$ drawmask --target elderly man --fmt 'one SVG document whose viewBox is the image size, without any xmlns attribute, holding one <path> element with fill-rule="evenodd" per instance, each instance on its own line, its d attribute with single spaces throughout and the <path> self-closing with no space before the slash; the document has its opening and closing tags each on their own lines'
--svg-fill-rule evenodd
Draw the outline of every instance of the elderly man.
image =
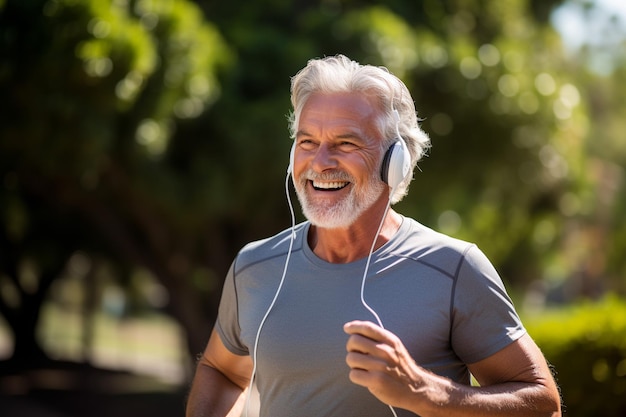
<svg viewBox="0 0 626 417">
<path fill-rule="evenodd" d="M 246 245 L 238 254 L 226 278 L 216 326 L 198 364 L 187 407 L 187 417 L 240 415 L 253 382 L 260 394 L 260 415 L 264 417 L 323 416 L 359 417 L 378 416 L 561 416 L 559 393 L 543 355 L 524 328 L 497 272 L 477 246 L 442 235 L 391 209 L 406 194 L 414 168 L 429 146 L 428 136 L 420 129 L 413 101 L 404 83 L 383 68 L 359 64 L 342 55 L 312 60 L 292 80 L 292 114 L 290 125 L 293 141 L 288 170 L 307 221 L 267 239 Z M 481 386 L 470 385 L 471 374 Z"/>
</svg>

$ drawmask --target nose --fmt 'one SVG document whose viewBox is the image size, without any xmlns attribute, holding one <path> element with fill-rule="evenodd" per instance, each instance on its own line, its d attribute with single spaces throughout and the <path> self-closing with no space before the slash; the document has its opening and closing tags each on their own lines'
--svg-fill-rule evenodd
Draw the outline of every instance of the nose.
<svg viewBox="0 0 626 417">
<path fill-rule="evenodd" d="M 318 172 L 322 172 L 329 169 L 333 169 L 337 167 L 337 161 L 335 153 L 328 144 L 320 144 L 317 149 L 315 153 L 311 162 L 311 168 Z"/>
</svg>

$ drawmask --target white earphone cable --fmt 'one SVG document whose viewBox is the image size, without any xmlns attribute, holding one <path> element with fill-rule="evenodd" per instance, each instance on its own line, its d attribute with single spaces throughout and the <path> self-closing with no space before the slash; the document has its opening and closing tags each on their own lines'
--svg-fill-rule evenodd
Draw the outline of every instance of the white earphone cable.
<svg viewBox="0 0 626 417">
<path fill-rule="evenodd" d="M 371 261 L 372 256 L 375 248 L 377 239 L 382 229 L 383 224 L 388 212 L 390 208 L 390 203 L 388 203 L 383 214 L 382 218 L 377 231 L 374 237 L 368 256 L 365 269 L 363 275 L 361 283 L 360 296 L 361 302 L 364 307 L 373 315 L 377 323 L 380 327 L 384 329 L 382 321 L 377 313 L 366 301 L 364 295 L 365 284 Z M 398 417 L 393 407 L 389 404 L 389 408 L 394 417 Z M 390 193 L 390 199 L 392 194 Z"/>
<path fill-rule="evenodd" d="M 390 208 L 391 200 L 397 186 L 397 184 L 389 191 L 389 200 L 383 214 L 378 228 L 373 240 L 368 256 L 362 279 L 360 293 L 361 304 L 373 315 L 378 325 L 384 329 L 382 321 L 376 311 L 366 302 L 364 294 L 365 284 L 371 260 L 376 244 L 377 239 L 382 229 L 386 217 Z M 398 112 L 394 107 L 392 110 L 396 121 L 396 137 L 402 141 L 399 129 L 399 123 L 400 117 Z M 388 405 L 390 410 L 394 417 L 397 417 L 395 410 L 391 405 Z"/>
<path fill-rule="evenodd" d="M 245 411 L 244 416 L 248 417 L 252 392 L 254 385 L 257 368 L 257 359 L 258 345 L 261 331 L 269 315 L 273 308 L 280 293 L 285 280 L 287 271 L 296 234 L 295 229 L 295 215 L 288 186 L 291 170 L 288 170 L 285 182 L 285 190 L 291 217 L 291 231 L 289 247 L 285 261 L 283 272 L 276 291 L 273 298 L 260 323 L 256 333 L 252 356 L 253 362 L 253 368 L 251 373 L 248 391 L 246 395 Z M 382 218 L 375 235 L 369 252 L 361 282 L 360 295 L 360 299 L 362 304 L 374 317 L 378 325 L 384 329 L 382 321 L 374 309 L 366 302 L 364 294 L 365 284 L 371 260 L 376 244 L 377 239 L 382 229 L 385 219 L 390 208 L 390 200 L 383 213 Z M 390 410 L 394 417 L 398 417 L 393 407 L 389 406 Z M 393 192 L 393 189 L 390 193 L 390 199 Z"/>
<path fill-rule="evenodd" d="M 360 297 L 362 305 L 373 315 L 378 325 L 382 328 L 384 328 L 382 321 L 377 313 L 366 301 L 364 295 L 365 284 L 371 261 L 372 256 L 374 251 L 377 239 L 382 229 L 384 222 L 386 216 L 391 205 L 387 204 L 377 231 L 374 237 L 368 256 L 364 272 L 362 278 L 360 292 Z"/>
<path fill-rule="evenodd" d="M 272 310 L 281 291 L 285 279 L 290 258 L 296 234 L 295 229 L 295 215 L 290 195 L 288 186 L 290 174 L 290 170 L 288 170 L 285 182 L 285 190 L 290 211 L 291 219 L 291 231 L 289 247 L 280 281 L 271 303 L 264 315 L 260 323 L 256 333 L 252 356 L 253 360 L 253 367 L 250 378 L 248 389 L 246 396 L 245 413 L 245 417 L 248 417 L 252 391 L 254 386 L 254 381 L 257 370 L 257 357 L 258 345 L 261 331 L 269 315 Z"/>
</svg>

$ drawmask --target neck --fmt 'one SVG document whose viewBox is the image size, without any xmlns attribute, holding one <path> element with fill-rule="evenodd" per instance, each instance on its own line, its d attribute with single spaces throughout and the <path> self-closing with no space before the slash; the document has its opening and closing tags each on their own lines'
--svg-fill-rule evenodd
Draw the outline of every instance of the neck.
<svg viewBox="0 0 626 417">
<path fill-rule="evenodd" d="M 390 208 L 386 213 L 380 233 L 376 235 L 383 215 L 385 211 L 387 202 L 383 204 L 376 204 L 349 227 L 338 229 L 327 229 L 315 226 L 311 226 L 308 237 L 309 244 L 314 253 L 320 258 L 330 263 L 349 263 L 367 257 L 372 247 L 372 241 L 376 239 L 374 250 L 379 248 L 390 240 L 399 228 L 402 220 L 400 215 Z"/>
</svg>

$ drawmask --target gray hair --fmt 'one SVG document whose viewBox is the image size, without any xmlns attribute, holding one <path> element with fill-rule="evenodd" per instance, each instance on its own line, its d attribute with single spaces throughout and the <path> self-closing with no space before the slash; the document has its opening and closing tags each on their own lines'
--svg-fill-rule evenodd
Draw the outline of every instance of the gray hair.
<svg viewBox="0 0 626 417">
<path fill-rule="evenodd" d="M 289 116 L 289 128 L 291 136 L 295 141 L 300 115 L 305 104 L 312 93 L 361 92 L 377 98 L 381 111 L 381 117 L 377 122 L 381 135 L 385 138 L 382 144 L 385 149 L 391 145 L 399 133 L 406 144 L 411 157 L 411 173 L 397 188 L 391 198 L 391 204 L 397 203 L 407 194 L 409 184 L 413 178 L 413 172 L 419 160 L 423 157 L 430 146 L 429 136 L 420 128 L 414 103 L 407 87 L 403 82 L 384 67 L 378 67 L 370 65 L 362 65 L 342 55 L 313 59 L 291 79 L 291 101 L 293 109 Z M 394 115 L 394 109 L 399 113 L 399 123 Z"/>
</svg>

